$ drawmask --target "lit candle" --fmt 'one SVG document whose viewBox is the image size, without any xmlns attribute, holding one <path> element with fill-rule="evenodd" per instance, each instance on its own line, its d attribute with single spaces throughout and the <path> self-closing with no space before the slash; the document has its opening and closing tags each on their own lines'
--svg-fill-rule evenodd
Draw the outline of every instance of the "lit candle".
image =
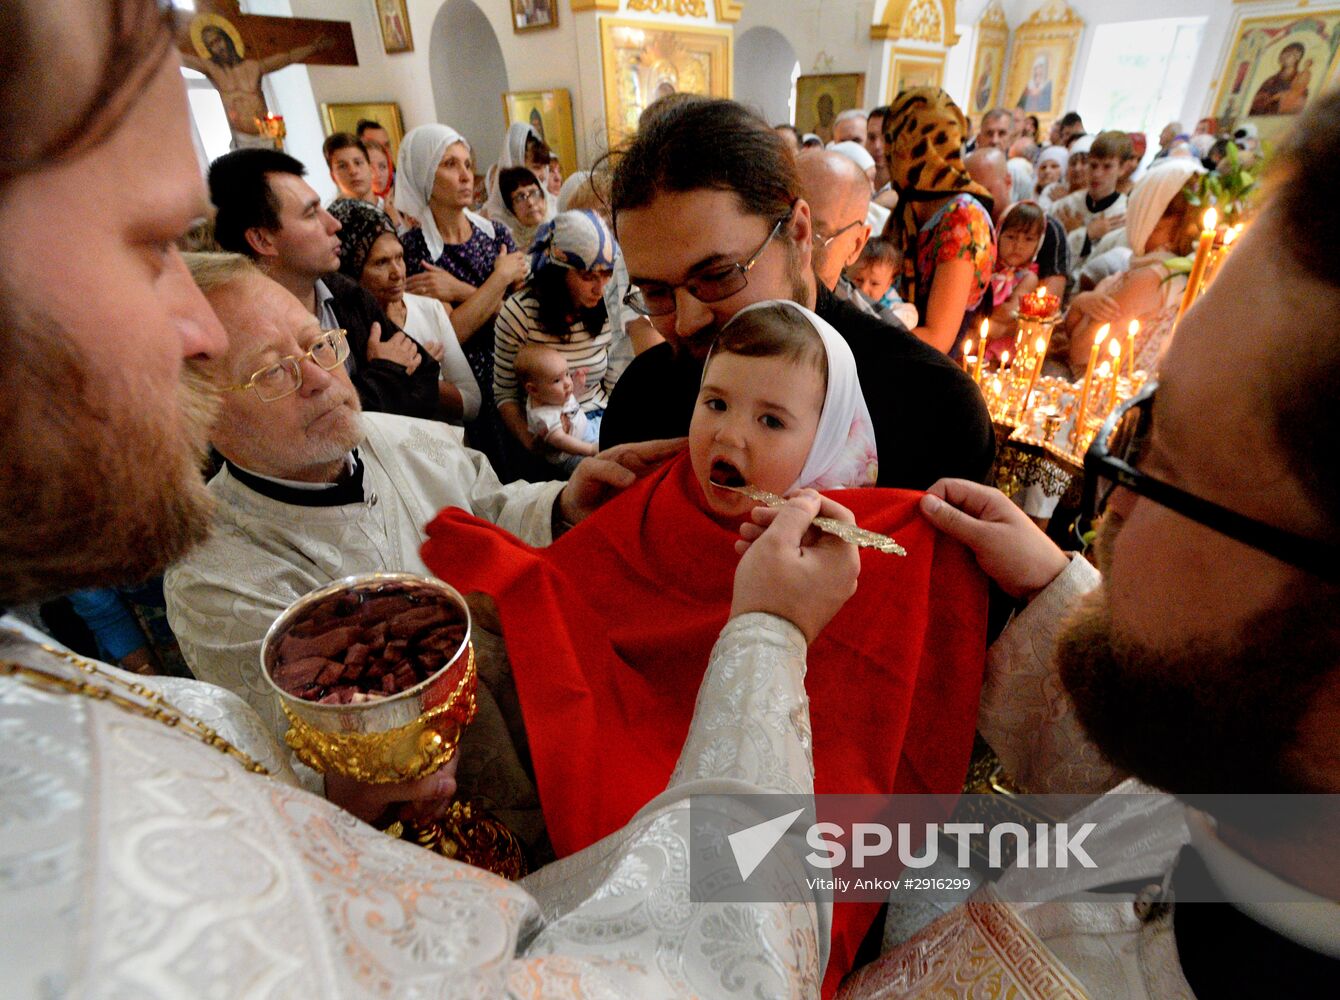
<svg viewBox="0 0 1340 1000">
<path fill-rule="evenodd" d="M 1002 355 L 1000 365 L 1000 370 L 1004 371 L 1008 369 L 1011 357 L 1010 351 L 1006 350 Z"/>
<path fill-rule="evenodd" d="M 1100 348 L 1106 339 L 1110 330 L 1110 324 L 1103 324 L 1097 332 L 1091 351 L 1088 365 L 1086 369 L 1072 431 L 1072 442 L 1077 444 L 1084 432 L 1084 424 L 1087 411 Z"/>
<path fill-rule="evenodd" d="M 973 345 L 973 340 L 968 338 L 963 342 L 961 355 L 962 367 L 965 372 L 969 372 L 969 359 L 972 353 Z"/>
<path fill-rule="evenodd" d="M 1122 346 L 1119 339 L 1114 336 L 1109 342 L 1108 352 L 1111 359 L 1112 377 L 1108 401 L 1108 413 L 1116 407 L 1118 394 L 1118 384 L 1121 372 Z"/>
<path fill-rule="evenodd" d="M 1203 215 L 1203 229 L 1199 239 L 1197 249 L 1184 294 L 1177 316 L 1178 322 L 1198 296 L 1204 278 L 1215 237 L 1218 219 L 1217 211 L 1212 206 Z"/>
<path fill-rule="evenodd" d="M 973 375 L 974 380 L 980 385 L 981 383 L 983 366 L 988 342 L 989 320 L 983 319 L 980 331 L 981 336 L 981 340 Z"/>
<path fill-rule="evenodd" d="M 1135 339 L 1140 329 L 1140 322 L 1137 320 L 1131 320 L 1128 326 L 1128 334 L 1125 353 L 1129 377 L 1134 378 Z"/>
</svg>

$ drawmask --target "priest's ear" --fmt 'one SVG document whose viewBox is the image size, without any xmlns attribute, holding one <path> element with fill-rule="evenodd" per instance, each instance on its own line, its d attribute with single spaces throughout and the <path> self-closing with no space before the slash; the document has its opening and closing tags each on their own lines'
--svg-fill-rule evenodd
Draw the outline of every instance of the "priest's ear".
<svg viewBox="0 0 1340 1000">
<path fill-rule="evenodd" d="M 278 257 L 279 249 L 274 237 L 273 229 L 257 226 L 245 230 L 244 237 L 253 254 L 260 259 Z"/>
</svg>

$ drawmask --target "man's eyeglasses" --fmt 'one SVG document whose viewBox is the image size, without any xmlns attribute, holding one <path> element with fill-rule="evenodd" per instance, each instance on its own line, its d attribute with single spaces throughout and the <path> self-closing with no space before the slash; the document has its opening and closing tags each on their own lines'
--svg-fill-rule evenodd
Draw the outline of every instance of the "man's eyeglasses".
<svg viewBox="0 0 1340 1000">
<path fill-rule="evenodd" d="M 530 188 L 516 191 L 512 196 L 513 204 L 529 202 L 537 202 L 542 201 L 544 196 L 540 189 L 532 186 Z"/>
<path fill-rule="evenodd" d="M 331 371 L 343 364 L 350 352 L 346 331 L 342 328 L 323 332 L 304 354 L 284 357 L 258 370 L 244 383 L 223 387 L 224 392 L 252 389 L 263 402 L 274 401 L 297 391 L 302 385 L 302 361 L 309 359 L 324 370 Z"/>
<path fill-rule="evenodd" d="M 645 316 L 661 316 L 676 312 L 675 291 L 682 286 L 699 302 L 708 303 L 720 301 L 744 289 L 748 283 L 748 275 L 768 246 L 792 216 L 793 210 L 778 220 L 761 245 L 745 261 L 714 268 L 695 275 L 678 285 L 645 283 L 634 287 L 624 296 L 624 303 L 635 311 Z"/>
<path fill-rule="evenodd" d="M 832 235 L 825 237 L 821 236 L 816 227 L 813 233 L 812 238 L 813 245 L 816 250 L 825 250 L 830 244 L 844 233 L 859 225 L 865 221 L 864 219 L 858 219 L 843 226 L 836 231 Z"/>
<path fill-rule="evenodd" d="M 1118 485 L 1221 533 L 1329 581 L 1340 581 L 1340 547 L 1304 536 L 1246 516 L 1190 493 L 1139 470 L 1137 465 L 1147 446 L 1153 430 L 1153 405 L 1157 383 L 1149 382 L 1142 391 L 1114 411 L 1099 430 L 1084 459 L 1085 478 L 1081 527 L 1086 529 L 1100 516 Z"/>
</svg>

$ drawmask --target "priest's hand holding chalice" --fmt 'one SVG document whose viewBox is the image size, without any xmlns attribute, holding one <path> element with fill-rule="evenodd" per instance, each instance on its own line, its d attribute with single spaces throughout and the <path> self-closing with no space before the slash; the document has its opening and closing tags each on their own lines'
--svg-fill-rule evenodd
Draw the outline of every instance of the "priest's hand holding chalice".
<svg viewBox="0 0 1340 1000">
<path fill-rule="evenodd" d="M 477 803 L 454 801 L 457 754 L 462 732 L 475 716 L 477 682 L 469 609 L 459 593 L 441 581 L 400 573 L 376 573 L 337 580 L 300 598 L 273 623 L 261 647 L 262 671 L 275 690 L 290 726 L 285 739 L 300 761 L 326 776 L 328 795 L 366 821 L 431 850 L 516 880 L 528 871 L 523 846 L 510 830 Z"/>
</svg>

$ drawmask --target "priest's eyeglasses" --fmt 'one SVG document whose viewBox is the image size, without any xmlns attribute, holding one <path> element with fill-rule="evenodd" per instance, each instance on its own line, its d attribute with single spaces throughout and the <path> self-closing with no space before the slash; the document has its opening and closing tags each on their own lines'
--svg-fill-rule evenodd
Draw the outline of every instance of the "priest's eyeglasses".
<svg viewBox="0 0 1340 1000">
<path fill-rule="evenodd" d="M 247 382 L 224 387 L 222 391 L 241 391 L 252 389 L 263 402 L 274 401 L 297 391 L 302 385 L 302 361 L 309 359 L 323 370 L 332 371 L 345 362 L 350 352 L 346 331 L 342 329 L 323 331 L 304 354 L 285 357 L 255 372 Z"/>
<path fill-rule="evenodd" d="M 1152 434 L 1156 382 L 1150 382 L 1136 395 L 1112 412 L 1095 437 L 1084 459 L 1085 479 L 1080 528 L 1085 530 L 1101 515 L 1118 485 L 1223 534 L 1331 582 L 1340 581 L 1340 547 L 1297 534 L 1250 517 L 1197 496 L 1137 469 Z"/>
<path fill-rule="evenodd" d="M 685 288 L 696 300 L 705 303 L 717 302 L 737 293 L 747 286 L 749 273 L 773 240 L 793 215 L 794 208 L 775 223 L 765 240 L 745 261 L 715 267 L 696 274 L 679 284 L 643 283 L 632 288 L 624 297 L 624 304 L 644 316 L 662 316 L 676 312 L 675 292 L 679 287 Z"/>
<path fill-rule="evenodd" d="M 813 232 L 812 239 L 813 245 L 816 250 L 824 250 L 834 241 L 846 232 L 863 223 L 866 219 L 862 218 L 842 226 L 829 236 L 825 237 L 821 235 L 816 227 Z"/>
</svg>

